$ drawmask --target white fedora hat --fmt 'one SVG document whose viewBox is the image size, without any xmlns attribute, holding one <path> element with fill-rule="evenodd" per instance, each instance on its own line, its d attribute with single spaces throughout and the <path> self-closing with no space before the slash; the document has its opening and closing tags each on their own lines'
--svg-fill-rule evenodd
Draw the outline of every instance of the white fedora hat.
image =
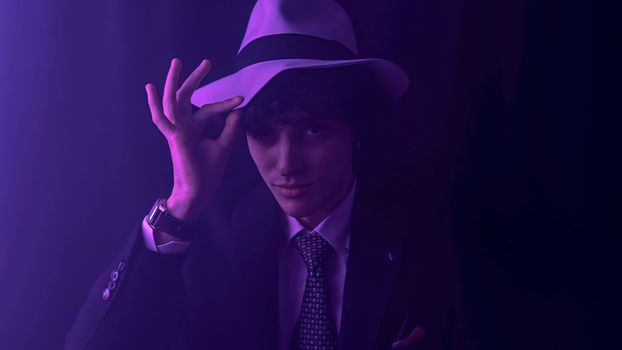
<svg viewBox="0 0 622 350">
<path fill-rule="evenodd" d="M 353 27 L 349 18 L 343 8 L 333 0 L 258 0 L 253 8 L 244 37 L 236 57 L 236 72 L 201 87 L 194 92 L 191 98 L 192 104 L 199 107 L 239 95 L 244 96 L 244 100 L 236 109 L 245 107 L 259 91 L 274 77 L 279 73 L 290 69 L 325 68 L 355 65 L 363 65 L 372 73 L 372 77 L 394 102 L 405 93 L 409 85 L 408 75 L 395 63 L 381 58 L 359 58 Z"/>
</svg>

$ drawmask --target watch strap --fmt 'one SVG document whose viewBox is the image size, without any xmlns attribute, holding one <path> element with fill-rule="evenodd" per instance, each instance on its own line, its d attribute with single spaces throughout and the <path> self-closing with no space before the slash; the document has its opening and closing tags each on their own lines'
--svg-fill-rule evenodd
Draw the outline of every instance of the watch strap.
<svg viewBox="0 0 622 350">
<path fill-rule="evenodd" d="M 166 207 L 166 199 L 162 198 L 158 198 L 154 204 L 148 216 L 148 224 L 155 230 L 159 230 L 180 238 L 190 240 L 192 239 L 194 231 L 191 224 L 175 217 L 171 215 Z"/>
</svg>

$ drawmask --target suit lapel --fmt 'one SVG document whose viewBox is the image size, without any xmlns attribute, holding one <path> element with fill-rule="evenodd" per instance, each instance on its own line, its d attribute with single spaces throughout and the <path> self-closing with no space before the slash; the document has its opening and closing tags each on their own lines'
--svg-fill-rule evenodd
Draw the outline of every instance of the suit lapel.
<svg viewBox="0 0 622 350">
<path fill-rule="evenodd" d="M 355 195 L 351 225 L 350 255 L 348 259 L 344 293 L 339 349 L 366 349 L 372 347 L 380 330 L 380 324 L 384 314 L 392 287 L 396 278 L 402 247 L 402 239 L 391 232 L 385 232 L 389 226 L 384 224 L 370 204 L 378 199 L 371 197 L 371 189 L 372 183 L 359 175 L 358 183 L 360 184 Z"/>
<path fill-rule="evenodd" d="M 241 337 L 253 342 L 244 348 L 263 349 L 276 349 L 277 343 L 278 320 L 277 316 L 278 274 L 278 251 L 277 240 L 283 229 L 280 224 L 281 212 L 277 202 L 267 188 L 262 184 L 248 196 L 232 215 L 234 240 L 239 248 L 240 258 L 236 270 L 239 281 L 239 287 L 242 293 L 241 302 L 244 311 L 243 326 Z"/>
</svg>

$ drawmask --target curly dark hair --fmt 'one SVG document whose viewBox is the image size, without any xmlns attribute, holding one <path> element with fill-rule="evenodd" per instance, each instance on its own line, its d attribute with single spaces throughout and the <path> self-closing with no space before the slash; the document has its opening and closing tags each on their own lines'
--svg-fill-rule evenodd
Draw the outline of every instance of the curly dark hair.
<svg viewBox="0 0 622 350">
<path fill-rule="evenodd" d="M 309 118 L 340 118 L 353 128 L 354 133 L 359 141 L 366 132 L 365 125 L 370 118 L 375 118 L 386 110 L 391 104 L 389 96 L 380 87 L 376 82 L 371 72 L 362 65 L 351 65 L 342 67 L 291 69 L 280 73 L 271 80 L 249 103 L 244 112 L 243 123 L 244 129 L 251 135 L 258 135 L 269 126 L 275 124 L 280 125 L 297 123 Z M 305 113 L 286 113 L 296 109 Z"/>
</svg>

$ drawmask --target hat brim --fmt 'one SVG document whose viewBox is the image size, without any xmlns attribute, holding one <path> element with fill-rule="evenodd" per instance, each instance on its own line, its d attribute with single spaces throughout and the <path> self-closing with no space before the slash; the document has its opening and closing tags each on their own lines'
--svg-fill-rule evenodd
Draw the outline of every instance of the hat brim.
<svg viewBox="0 0 622 350">
<path fill-rule="evenodd" d="M 198 107 L 217 102 L 240 95 L 244 97 L 244 101 L 234 109 L 244 108 L 260 90 L 274 77 L 279 73 L 291 69 L 316 68 L 326 68 L 353 65 L 365 65 L 373 75 L 376 81 L 388 94 L 394 101 L 400 98 L 406 91 L 409 85 L 408 75 L 396 64 L 388 60 L 377 58 L 362 58 L 364 59 L 346 60 L 291 59 L 271 60 L 250 65 L 232 74 L 198 88 L 191 97 L 191 103 Z"/>
</svg>

